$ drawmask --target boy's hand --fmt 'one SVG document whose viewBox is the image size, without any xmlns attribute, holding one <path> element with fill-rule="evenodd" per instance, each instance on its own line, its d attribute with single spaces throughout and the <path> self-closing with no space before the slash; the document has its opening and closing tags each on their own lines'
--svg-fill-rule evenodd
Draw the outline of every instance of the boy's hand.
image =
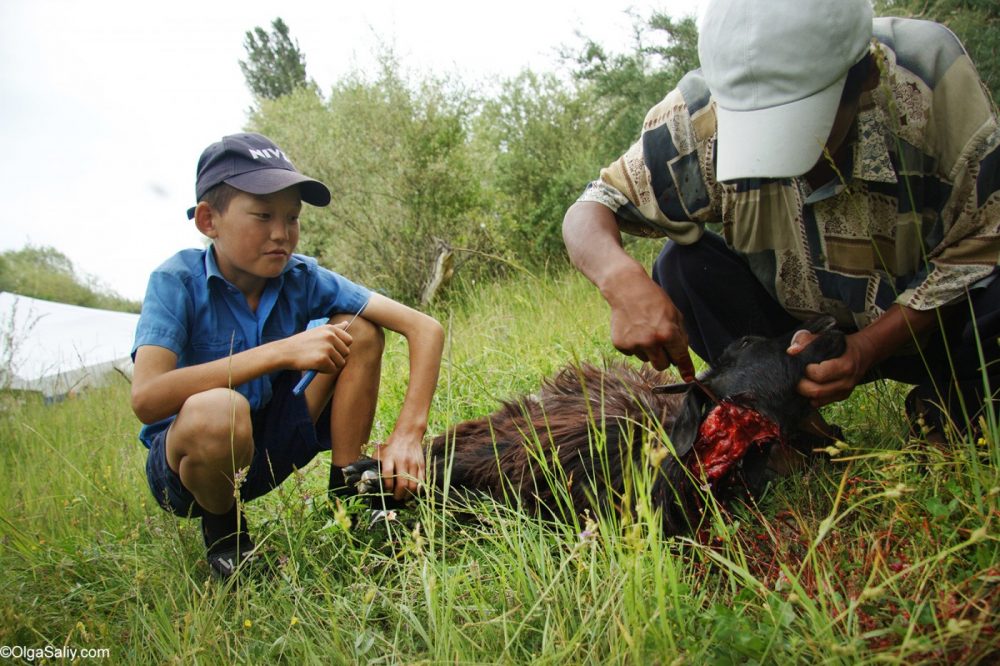
<svg viewBox="0 0 1000 666">
<path fill-rule="evenodd" d="M 343 368 L 346 364 L 353 338 L 345 329 L 346 321 L 335 324 L 327 324 L 307 330 L 283 340 L 285 347 L 283 352 L 289 360 L 289 368 L 302 371 L 313 370 L 324 373 L 333 373 Z"/>
<path fill-rule="evenodd" d="M 402 500 L 411 494 L 415 494 L 424 480 L 425 472 L 425 464 L 421 437 L 413 437 L 401 436 L 394 432 L 384 444 L 376 446 L 373 457 L 381 462 L 383 488 L 392 492 L 396 500 Z"/>
</svg>

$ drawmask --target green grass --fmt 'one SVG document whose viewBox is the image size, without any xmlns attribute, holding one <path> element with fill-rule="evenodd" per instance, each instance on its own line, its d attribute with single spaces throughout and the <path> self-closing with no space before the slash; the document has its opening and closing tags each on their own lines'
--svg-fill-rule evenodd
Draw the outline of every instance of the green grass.
<svg viewBox="0 0 1000 666">
<path fill-rule="evenodd" d="M 845 428 L 848 445 L 835 456 L 776 484 L 756 506 L 713 507 L 710 519 L 697 537 L 666 540 L 649 527 L 649 508 L 640 501 L 633 518 L 582 525 L 552 525 L 486 501 L 471 507 L 479 520 L 465 520 L 437 501 L 424 500 L 393 523 L 370 530 L 359 505 L 333 506 L 323 497 L 329 459 L 318 460 L 247 510 L 254 533 L 277 576 L 234 589 L 209 579 L 196 522 L 173 518 L 155 506 L 144 483 L 144 457 L 124 380 L 115 385 L 51 407 L 29 402 L 0 413 L 0 645 L 108 647 L 114 662 L 137 663 L 720 663 L 978 663 L 1000 647 L 1000 570 L 998 550 L 1000 444 L 994 430 L 979 442 L 955 441 L 945 448 L 906 438 L 901 408 L 903 387 L 886 384 L 862 388 L 849 401 L 827 408 L 827 417 Z M 606 305 L 586 281 L 574 274 L 543 280 L 526 276 L 476 289 L 436 313 L 450 334 L 430 431 L 493 410 L 501 399 L 537 388 L 540 379 L 570 360 L 611 358 Z M 405 390 L 406 345 L 390 335 L 375 438 L 385 437 Z"/>
</svg>

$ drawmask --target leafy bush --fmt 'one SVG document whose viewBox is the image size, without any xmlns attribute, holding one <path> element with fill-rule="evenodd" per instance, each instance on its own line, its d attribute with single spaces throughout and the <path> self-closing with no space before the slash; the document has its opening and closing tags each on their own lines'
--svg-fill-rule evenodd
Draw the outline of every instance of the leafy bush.
<svg viewBox="0 0 1000 666">
<path fill-rule="evenodd" d="M 687 72 L 699 66 L 697 47 L 698 34 L 694 19 L 690 17 L 676 20 L 665 14 L 654 12 L 647 21 L 634 16 L 632 49 L 618 54 L 587 38 L 578 51 L 565 53 L 564 58 L 572 65 L 574 78 L 587 86 L 594 98 L 596 126 L 601 134 L 602 163 L 618 157 L 638 137 L 647 111 L 664 97 Z"/>
<path fill-rule="evenodd" d="M 493 183 L 496 194 L 496 209 L 503 223 L 509 247 L 523 263 L 537 267 L 564 255 L 560 229 L 564 213 L 579 195 L 586 183 L 593 179 L 600 164 L 593 112 L 593 97 L 562 82 L 552 74 L 540 75 L 526 71 L 505 84 L 503 93 L 486 103 L 476 125 L 477 137 L 494 159 Z"/>
<path fill-rule="evenodd" d="M 99 283 L 92 277 L 79 275 L 70 259 L 54 248 L 28 245 L 21 249 L 0 253 L 0 290 L 25 296 L 81 306 L 129 312 L 139 312 L 140 304 L 126 299 Z"/>
<path fill-rule="evenodd" d="M 335 85 L 327 101 L 306 88 L 275 100 L 261 100 L 260 109 L 252 115 L 251 125 L 283 146 L 301 170 L 328 183 L 334 195 L 330 207 L 307 212 L 299 251 L 316 256 L 325 265 L 404 301 L 415 302 L 431 273 L 440 243 L 459 248 L 472 247 L 487 253 L 492 250 L 493 222 L 483 192 L 483 162 L 470 148 L 467 128 L 476 104 L 475 96 L 447 81 L 429 78 L 413 83 L 403 78 L 396 58 L 385 53 L 377 76 L 370 82 L 356 72 Z"/>
</svg>

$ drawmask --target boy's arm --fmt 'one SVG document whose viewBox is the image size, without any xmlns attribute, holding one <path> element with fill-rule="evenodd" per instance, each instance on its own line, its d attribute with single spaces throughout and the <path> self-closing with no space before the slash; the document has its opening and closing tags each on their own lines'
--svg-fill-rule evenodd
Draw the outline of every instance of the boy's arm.
<svg viewBox="0 0 1000 666">
<path fill-rule="evenodd" d="M 177 355 L 169 349 L 153 345 L 142 345 L 136 350 L 131 393 L 131 401 L 134 414 L 145 424 L 153 423 L 178 413 L 186 400 L 193 395 L 214 388 L 235 387 L 268 373 L 288 369 L 300 370 L 315 369 L 321 372 L 333 372 L 345 366 L 351 340 L 350 335 L 339 326 L 325 325 L 217 360 L 183 368 L 177 368 Z"/>
<path fill-rule="evenodd" d="M 401 499 L 409 492 L 415 492 L 424 477 L 423 438 L 426 432 L 431 402 L 438 379 L 444 342 L 444 331 L 439 322 L 429 316 L 376 293 L 372 295 L 363 315 L 368 321 L 401 334 L 407 339 L 410 365 L 408 385 L 402 408 L 392 432 L 384 445 L 377 448 L 374 456 L 381 461 L 384 485 L 393 490 L 395 496 Z"/>
</svg>

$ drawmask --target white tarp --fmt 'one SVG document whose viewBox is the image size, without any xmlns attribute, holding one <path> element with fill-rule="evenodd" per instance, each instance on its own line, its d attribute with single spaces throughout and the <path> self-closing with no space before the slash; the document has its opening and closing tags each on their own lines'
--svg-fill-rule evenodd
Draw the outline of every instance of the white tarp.
<svg viewBox="0 0 1000 666">
<path fill-rule="evenodd" d="M 0 291 L 0 387 L 41 392 L 47 398 L 59 397 L 88 386 L 101 385 L 109 374 L 118 370 L 130 376 L 132 367 L 130 356 L 138 315 L 134 314 L 88 308 L 31 298 Z"/>
</svg>

